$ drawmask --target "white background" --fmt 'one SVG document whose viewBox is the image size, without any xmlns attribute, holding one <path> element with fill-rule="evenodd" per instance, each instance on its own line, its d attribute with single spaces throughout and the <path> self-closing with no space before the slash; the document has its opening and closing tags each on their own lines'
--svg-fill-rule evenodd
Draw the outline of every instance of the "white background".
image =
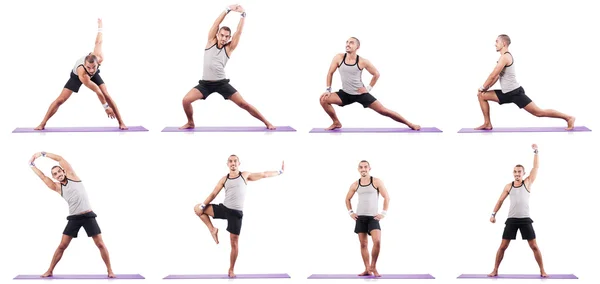
<svg viewBox="0 0 600 284">
<path fill-rule="evenodd" d="M 229 250 L 224 222 L 220 222 L 222 245 L 215 246 L 202 222 L 193 214 L 193 205 L 203 200 L 226 170 L 225 161 L 230 153 L 240 154 L 243 170 L 277 170 L 282 159 L 286 159 L 286 175 L 250 184 L 237 273 L 290 273 L 298 283 L 313 273 L 359 273 L 362 269 L 357 239 L 343 202 L 348 187 L 358 176 L 355 165 L 362 159 L 373 161 L 373 174 L 385 180 L 393 200 L 388 218 L 383 223 L 383 247 L 379 267 L 381 273 L 430 273 L 441 279 L 451 280 L 461 273 L 490 273 L 508 203 L 493 226 L 487 219 L 516 162 L 531 167 L 530 143 L 538 142 L 542 151 L 541 169 L 532 198 L 532 213 L 548 273 L 573 273 L 591 282 L 596 252 L 593 203 L 598 184 L 591 174 L 598 156 L 595 133 L 553 134 L 456 135 L 458 128 L 480 126 L 482 119 L 475 92 L 495 65 L 494 39 L 502 32 L 511 35 L 518 79 L 538 106 L 554 108 L 577 116 L 578 124 L 594 129 L 599 121 L 589 100 L 597 92 L 590 86 L 597 76 L 595 51 L 598 41 L 593 27 L 599 24 L 590 1 L 506 1 L 447 1 L 377 2 L 320 0 L 318 9 L 270 1 L 243 2 L 248 14 L 244 35 L 226 70 L 232 84 L 275 125 L 291 125 L 300 132 L 275 135 L 249 134 L 158 134 L 164 126 L 181 126 L 185 121 L 180 99 L 201 79 L 202 55 L 209 27 L 228 1 L 163 1 L 86 3 L 78 1 L 21 1 L 1 4 L 0 19 L 2 42 L 0 91 L 4 101 L 1 124 L 4 164 L 0 175 L 6 181 L 5 198 L 0 199 L 3 229 L 0 278 L 9 280 L 17 274 L 44 273 L 66 222 L 67 205 L 40 182 L 25 164 L 33 152 L 44 150 L 65 155 L 85 181 L 117 273 L 140 273 L 153 280 L 175 273 L 226 273 Z M 328 65 L 335 54 L 344 51 L 344 42 L 353 35 L 363 42 L 359 54 L 371 60 L 383 75 L 372 93 L 386 105 L 416 123 L 443 129 L 444 134 L 408 135 L 307 135 L 307 130 L 331 124 L 317 100 L 324 88 Z M 16 127 L 34 127 L 39 123 L 51 102 L 58 96 L 76 59 L 93 49 L 97 15 L 104 18 L 104 62 L 101 72 L 128 125 L 143 125 L 154 132 L 119 135 L 114 133 L 84 134 L 8 135 Z M 117 125 L 106 118 L 95 95 L 82 86 L 46 126 Z M 194 103 L 197 125 L 262 125 L 242 110 L 214 94 L 207 101 Z M 103 264 L 91 240 L 75 239 L 55 273 L 104 273 Z M 494 126 L 564 126 L 562 120 L 534 118 L 513 105 L 500 107 L 491 103 Z M 506 273 L 537 273 L 536 264 L 525 242 L 512 243 L 501 270 Z M 345 127 L 398 125 L 357 105 L 337 109 Z M 224 23 L 235 30 L 239 16 L 231 14 Z M 46 174 L 53 163 L 39 163 Z M 336 72 L 333 88 L 341 87 Z"/>
</svg>

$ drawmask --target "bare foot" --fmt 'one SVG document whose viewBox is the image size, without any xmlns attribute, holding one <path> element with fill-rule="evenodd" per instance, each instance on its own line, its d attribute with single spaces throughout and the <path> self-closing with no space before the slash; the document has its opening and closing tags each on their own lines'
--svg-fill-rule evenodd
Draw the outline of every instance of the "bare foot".
<svg viewBox="0 0 600 284">
<path fill-rule="evenodd" d="M 371 274 L 372 273 L 368 270 L 366 270 L 360 274 L 357 275 L 359 276 L 370 276 Z"/>
<path fill-rule="evenodd" d="M 375 267 L 373 267 L 370 269 L 374 276 L 377 277 L 381 277 L 381 275 L 380 275 Z"/>
<path fill-rule="evenodd" d="M 474 129 L 477 130 L 492 130 L 493 128 L 491 123 L 484 123 L 484 124 Z"/>
<path fill-rule="evenodd" d="M 543 269 L 541 272 L 541 277 L 545 278 L 549 276 L 547 274 Z"/>
<path fill-rule="evenodd" d="M 124 124 L 120 124 L 119 126 L 120 130 L 128 130 L 128 127 Z"/>
<path fill-rule="evenodd" d="M 339 122 L 334 122 L 332 125 L 325 129 L 328 130 L 332 130 L 337 129 L 342 127 L 342 124 Z"/>
<path fill-rule="evenodd" d="M 233 271 L 233 269 L 229 269 L 228 274 L 229 277 L 231 278 L 235 278 L 236 276 Z"/>
<path fill-rule="evenodd" d="M 179 128 L 180 129 L 191 129 L 195 128 L 195 126 L 194 122 L 189 122 Z"/>
<path fill-rule="evenodd" d="M 276 128 L 276 127 L 269 123 L 267 123 L 266 126 L 268 130 L 275 130 Z"/>
<path fill-rule="evenodd" d="M 569 117 L 567 121 L 568 125 L 569 126 L 565 129 L 568 130 L 569 130 L 569 131 L 574 129 L 575 125 L 575 119 L 577 118 L 573 117 Z"/>
<path fill-rule="evenodd" d="M 493 277 L 498 276 L 498 271 L 494 270 L 494 271 L 486 276 L 490 277 Z"/>
<path fill-rule="evenodd" d="M 408 126 L 413 130 L 420 130 L 421 128 L 421 126 L 414 124 L 409 124 Z"/>
<path fill-rule="evenodd" d="M 218 228 L 214 228 L 214 229 L 211 233 L 211 235 L 216 243 L 217 244 L 219 244 L 218 237 Z"/>
<path fill-rule="evenodd" d="M 47 272 L 41 275 L 40 277 L 52 277 L 53 273 L 52 271 L 47 271 Z"/>
<path fill-rule="evenodd" d="M 116 278 L 115 274 L 112 272 L 112 270 L 108 271 L 108 277 L 111 278 Z"/>
<path fill-rule="evenodd" d="M 45 124 L 41 124 L 35 128 L 33 129 L 36 130 L 44 130 L 45 128 Z"/>
</svg>

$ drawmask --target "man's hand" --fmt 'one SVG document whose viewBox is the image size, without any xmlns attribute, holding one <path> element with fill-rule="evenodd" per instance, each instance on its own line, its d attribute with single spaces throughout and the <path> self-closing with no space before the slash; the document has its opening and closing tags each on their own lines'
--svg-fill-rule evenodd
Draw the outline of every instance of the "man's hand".
<svg viewBox="0 0 600 284">
<path fill-rule="evenodd" d="M 100 31 L 103 27 L 102 23 L 102 19 L 100 18 L 98 18 L 98 28 Z"/>
<path fill-rule="evenodd" d="M 532 144 L 532 148 L 535 152 L 536 150 L 537 152 L 538 148 L 537 144 Z"/>
<path fill-rule="evenodd" d="M 353 220 L 357 220 L 358 217 L 356 213 L 352 213 L 351 215 L 350 213 L 350 216 Z"/>
<path fill-rule="evenodd" d="M 496 220 L 495 216 L 491 216 L 490 218 L 490 222 L 493 223 L 497 222 L 496 221 Z"/>
<path fill-rule="evenodd" d="M 105 109 L 105 111 L 107 114 L 109 118 L 113 119 L 115 118 L 115 114 L 111 107 L 109 107 Z"/>
<path fill-rule="evenodd" d="M 374 219 L 379 221 L 380 220 L 384 218 L 385 216 L 386 215 L 378 214 L 374 217 Z"/>
</svg>

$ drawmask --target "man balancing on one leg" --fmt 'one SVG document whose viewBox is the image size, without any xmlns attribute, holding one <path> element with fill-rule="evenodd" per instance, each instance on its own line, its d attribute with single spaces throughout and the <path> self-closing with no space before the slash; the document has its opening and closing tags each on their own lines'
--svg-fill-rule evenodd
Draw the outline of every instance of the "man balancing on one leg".
<svg viewBox="0 0 600 284">
<path fill-rule="evenodd" d="M 216 20 L 210 30 L 208 36 L 208 40 L 204 52 L 204 60 L 203 77 L 199 84 L 190 90 L 184 97 L 182 103 L 188 122 L 179 129 L 190 129 L 195 127 L 192 103 L 197 100 L 201 100 L 205 99 L 214 92 L 221 94 L 226 100 L 230 100 L 266 125 L 267 129 L 274 130 L 275 128 L 255 107 L 247 102 L 233 86 L 229 84 L 230 80 L 226 78 L 225 67 L 232 53 L 236 48 L 239 43 L 245 21 L 246 14 L 243 8 L 239 5 L 231 5 L 222 12 Z M 230 11 L 240 12 L 241 16 L 236 32 L 231 37 L 231 28 L 224 26 L 219 29 L 219 26 Z"/>
<path fill-rule="evenodd" d="M 86 190 L 81 180 L 76 174 L 72 167 L 65 159 L 58 155 L 44 152 L 40 152 L 33 155 L 30 161 L 30 166 L 34 172 L 39 176 L 50 189 L 58 193 L 65 199 L 69 206 L 69 215 L 67 218 L 68 222 L 64 230 L 60 244 L 56 250 L 52 259 L 50 267 L 41 277 L 49 277 L 53 275 L 54 269 L 73 238 L 77 238 L 79 230 L 83 227 L 89 237 L 91 237 L 96 245 L 99 249 L 103 260 L 107 268 L 108 278 L 116 278 L 112 270 L 108 251 L 103 241 L 100 228 L 96 220 L 97 215 L 92 210 Z M 51 168 L 52 177 L 58 182 L 53 182 L 50 178 L 46 177 L 35 165 L 35 160 L 40 157 L 46 157 L 58 162 L 60 164 Z"/>
<path fill-rule="evenodd" d="M 128 129 L 122 119 L 115 102 L 108 93 L 106 85 L 101 77 L 99 68 L 103 61 L 102 44 L 102 20 L 98 18 L 98 31 L 93 52 L 77 60 L 73 69 L 70 73 L 70 78 L 64 87 L 58 98 L 52 102 L 45 116 L 39 126 L 36 127 L 35 130 L 44 130 L 49 119 L 57 112 L 59 107 L 69 99 L 73 92 L 78 93 L 81 86 L 83 84 L 95 93 L 96 93 L 105 111 L 109 118 L 116 118 L 122 131 Z"/>
<path fill-rule="evenodd" d="M 227 230 L 230 234 L 231 249 L 230 260 L 230 265 L 228 273 L 229 277 L 235 277 L 234 270 L 235 263 L 238 255 L 238 241 L 242 225 L 243 209 L 245 200 L 247 181 L 256 181 L 262 179 L 281 175 L 284 171 L 284 163 L 279 171 L 270 171 L 254 173 L 239 170 L 240 163 L 239 158 L 235 155 L 231 155 L 228 160 L 229 173 L 220 179 L 213 191 L 203 203 L 199 204 L 194 207 L 195 212 L 207 226 L 215 242 L 219 244 L 218 235 L 218 229 L 214 227 L 209 217 L 216 219 L 227 219 Z M 223 204 L 210 204 L 223 188 L 225 191 L 225 198 Z"/>
<path fill-rule="evenodd" d="M 345 200 L 347 208 L 351 218 L 356 220 L 355 231 L 359 237 L 361 253 L 366 270 L 358 276 L 366 276 L 373 275 L 377 277 L 381 276 L 377 270 L 376 265 L 380 250 L 381 242 L 381 230 L 379 222 L 386 215 L 388 208 L 390 199 L 386 188 L 381 179 L 370 176 L 370 163 L 364 160 L 359 163 L 358 170 L 361 176 L 359 180 L 354 182 L 350 187 Z M 351 200 L 356 192 L 358 195 L 358 203 L 356 212 L 352 211 Z M 369 263 L 368 238 L 369 234 L 372 238 L 373 242 L 372 255 L 372 259 Z M 384 198 L 383 211 L 378 212 L 378 199 L 380 194 Z"/>
<path fill-rule="evenodd" d="M 373 64 L 368 60 L 364 58 L 359 58 L 357 51 L 360 46 L 360 42 L 356 37 L 352 37 L 346 41 L 346 53 L 337 54 L 331 62 L 326 81 L 328 87 L 326 91 L 320 98 L 320 104 L 333 121 L 333 124 L 326 130 L 331 130 L 343 127 L 332 105 L 333 104 L 343 107 L 358 102 L 365 108 L 370 108 L 382 115 L 404 124 L 414 130 L 419 130 L 421 127 L 408 121 L 396 112 L 385 107 L 370 92 L 377 81 L 380 74 Z M 332 92 L 331 86 L 333 74 L 339 68 L 342 84 L 342 88 L 337 92 Z M 362 81 L 362 72 L 364 68 L 373 76 L 368 87 Z"/>
<path fill-rule="evenodd" d="M 500 247 L 497 252 L 494 269 L 488 276 L 492 277 L 498 275 L 498 269 L 511 240 L 515 240 L 517 235 L 517 231 L 521 232 L 522 239 L 527 240 L 530 247 L 533 251 L 535 259 L 539 265 L 541 277 L 548 277 L 544 269 L 541 252 L 536 242 L 536 235 L 532 225 L 533 221 L 530 217 L 529 206 L 529 199 L 532 186 L 536 178 L 538 170 L 538 146 L 533 143 L 534 155 L 533 169 L 527 178 L 523 178 L 525 174 L 525 168 L 521 165 L 516 165 L 513 171 L 514 181 L 506 185 L 495 207 L 489 222 L 496 223 L 495 215 L 500 209 L 506 197 L 510 197 L 510 207 Z"/>
<path fill-rule="evenodd" d="M 508 50 L 511 40 L 507 35 L 499 35 L 496 40 L 496 51 L 501 54 L 496 66 L 483 85 L 478 91 L 478 99 L 484 118 L 484 124 L 474 129 L 477 130 L 489 130 L 493 129 L 490 117 L 490 107 L 488 101 L 493 101 L 499 104 L 513 103 L 537 117 L 544 117 L 561 118 L 567 122 L 567 126 L 566 130 L 573 130 L 575 123 L 575 117 L 567 115 L 552 109 L 541 109 L 526 95 L 524 89 L 517 81 L 516 76 L 513 56 Z M 501 89 L 493 90 L 487 90 L 500 80 Z"/>
</svg>

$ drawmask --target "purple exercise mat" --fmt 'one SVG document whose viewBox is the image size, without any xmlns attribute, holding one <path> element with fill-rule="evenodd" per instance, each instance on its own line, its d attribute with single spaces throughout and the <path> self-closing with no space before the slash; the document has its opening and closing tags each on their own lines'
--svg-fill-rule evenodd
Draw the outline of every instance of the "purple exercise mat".
<svg viewBox="0 0 600 284">
<path fill-rule="evenodd" d="M 369 276 L 359 276 L 356 274 L 314 274 L 310 276 L 309 275 L 308 279 L 436 279 L 432 275 L 428 274 L 381 274 L 381 277 Z"/>
<path fill-rule="evenodd" d="M 548 274 L 548 277 L 544 278 L 537 274 L 500 274 L 494 277 L 488 277 L 487 274 L 463 274 L 456 278 L 463 279 L 468 279 L 466 278 L 474 279 L 482 279 L 486 278 L 491 279 L 496 279 L 500 278 L 507 279 L 577 279 L 579 278 L 572 274 Z"/>
<path fill-rule="evenodd" d="M 198 274 L 176 275 L 170 275 L 163 278 L 164 279 L 264 279 L 287 278 L 292 278 L 286 273 L 281 274 L 236 274 L 236 278 L 231 278 L 226 274 Z"/>
<path fill-rule="evenodd" d="M 19 275 L 14 278 L 14 280 L 42 280 L 65 279 L 77 279 L 81 280 L 86 279 L 116 279 L 114 280 L 123 279 L 146 279 L 142 275 L 138 274 L 115 274 L 116 278 L 110 278 L 105 274 L 94 274 L 90 275 L 82 274 L 59 274 L 49 277 L 42 277 L 39 275 Z"/>
<path fill-rule="evenodd" d="M 323 128 L 313 128 L 309 133 L 439 133 L 443 131 L 435 127 L 423 127 L 419 130 L 413 130 L 409 128 L 340 128 L 332 130 L 326 130 Z"/>
<path fill-rule="evenodd" d="M 266 127 L 262 126 L 255 127 L 253 126 L 246 127 L 242 126 L 198 126 L 192 129 L 179 129 L 179 127 L 165 127 L 161 132 L 295 132 L 296 130 L 290 126 L 276 126 L 276 130 L 268 130 Z"/>
<path fill-rule="evenodd" d="M 34 130 L 34 128 L 17 128 L 11 133 L 37 133 L 58 132 L 128 132 L 149 131 L 142 126 L 129 126 L 127 130 L 121 130 L 116 126 L 114 127 L 47 127 L 43 130 Z"/>
<path fill-rule="evenodd" d="M 460 133 L 497 133 L 520 132 L 579 132 L 590 131 L 592 130 L 584 126 L 577 126 L 572 130 L 568 130 L 570 131 L 565 130 L 565 127 L 502 127 L 494 128 L 491 130 L 476 130 L 473 128 L 463 128 L 457 132 Z"/>
</svg>

